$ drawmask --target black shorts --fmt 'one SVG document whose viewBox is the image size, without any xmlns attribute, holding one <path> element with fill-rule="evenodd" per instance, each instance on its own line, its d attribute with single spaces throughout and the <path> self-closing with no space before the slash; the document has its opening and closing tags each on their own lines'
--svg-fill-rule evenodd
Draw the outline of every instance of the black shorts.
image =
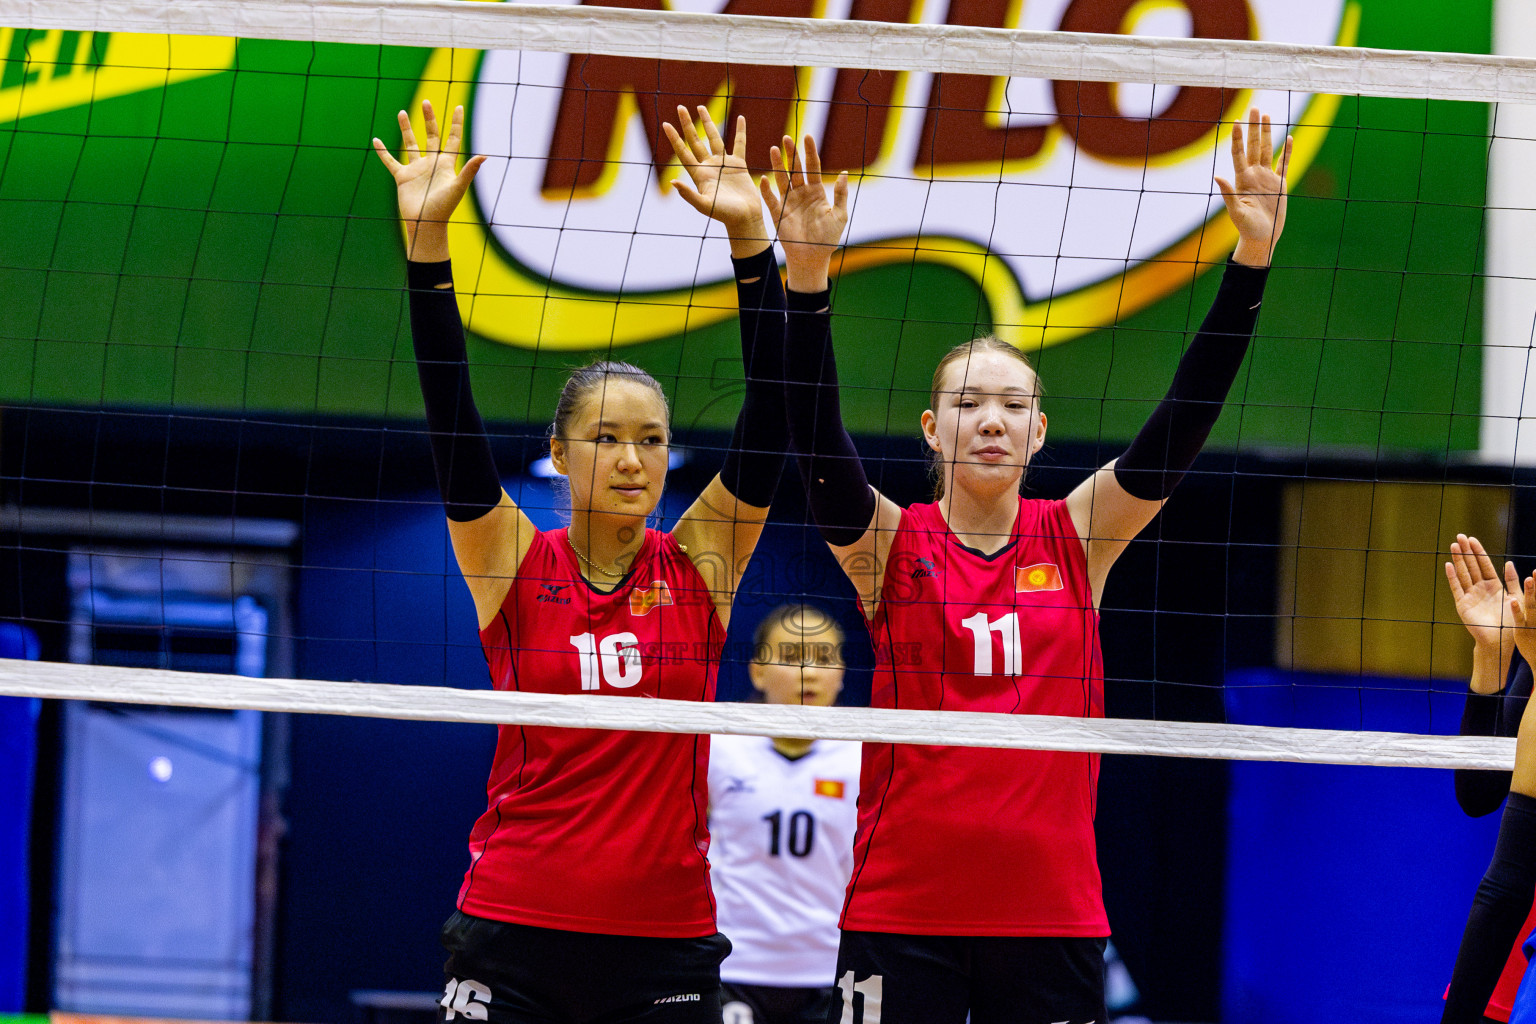
<svg viewBox="0 0 1536 1024">
<path fill-rule="evenodd" d="M 844 931 L 841 936 L 836 972 L 839 982 L 827 1024 L 965 1024 L 968 1017 L 973 1024 L 1102 1024 L 1106 1021 L 1103 953 L 1107 942 L 1104 938 L 920 936 Z"/>
<path fill-rule="evenodd" d="M 723 1024 L 822 1024 L 827 1018 L 836 989 L 828 987 L 781 987 L 725 981 L 721 986 L 721 999 L 723 1006 Z"/>
<path fill-rule="evenodd" d="M 731 948 L 722 934 L 698 938 L 655 938 L 594 934 L 548 929 L 478 918 L 456 911 L 442 927 L 441 941 L 450 954 L 444 968 L 447 981 L 438 1016 L 439 1022 L 506 1024 L 720 1024 L 719 965 Z"/>
</svg>

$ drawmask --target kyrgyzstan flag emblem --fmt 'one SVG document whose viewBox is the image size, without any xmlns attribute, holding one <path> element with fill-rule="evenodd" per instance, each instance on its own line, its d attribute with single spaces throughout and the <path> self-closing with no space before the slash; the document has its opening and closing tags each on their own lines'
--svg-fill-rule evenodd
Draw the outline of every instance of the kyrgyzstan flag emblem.
<svg viewBox="0 0 1536 1024">
<path fill-rule="evenodd" d="M 1030 566 L 1016 567 L 1015 576 L 1015 592 L 1033 592 L 1062 590 L 1063 585 L 1059 568 L 1054 563 L 1038 563 Z"/>
<path fill-rule="evenodd" d="M 630 591 L 630 607 L 632 615 L 645 616 L 658 607 L 672 606 L 673 602 L 667 582 L 663 580 L 652 581 L 649 588 L 642 589 L 637 586 Z"/>
<path fill-rule="evenodd" d="M 814 786 L 815 795 L 839 799 L 845 798 L 845 784 L 842 780 L 816 779 Z"/>
</svg>

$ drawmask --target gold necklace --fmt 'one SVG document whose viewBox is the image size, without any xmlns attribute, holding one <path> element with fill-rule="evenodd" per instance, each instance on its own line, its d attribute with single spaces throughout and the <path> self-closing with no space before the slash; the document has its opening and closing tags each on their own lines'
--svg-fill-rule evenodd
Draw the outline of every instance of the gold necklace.
<svg viewBox="0 0 1536 1024">
<path fill-rule="evenodd" d="M 626 573 L 622 571 L 615 572 L 604 568 L 596 564 L 586 557 L 571 543 L 568 533 L 568 542 L 573 552 L 583 563 L 593 570 L 611 579 L 621 579 Z"/>
</svg>

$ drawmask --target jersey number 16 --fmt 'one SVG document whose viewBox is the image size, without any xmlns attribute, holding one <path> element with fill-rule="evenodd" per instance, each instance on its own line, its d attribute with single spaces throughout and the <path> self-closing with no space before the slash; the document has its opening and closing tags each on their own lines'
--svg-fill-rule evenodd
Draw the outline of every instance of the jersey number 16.
<svg viewBox="0 0 1536 1024">
<path fill-rule="evenodd" d="M 582 691 L 599 690 L 599 681 L 615 688 L 629 688 L 640 682 L 643 674 L 638 637 L 630 632 L 615 633 L 598 639 L 595 634 L 590 632 L 569 637 L 569 642 L 577 649 Z"/>
</svg>

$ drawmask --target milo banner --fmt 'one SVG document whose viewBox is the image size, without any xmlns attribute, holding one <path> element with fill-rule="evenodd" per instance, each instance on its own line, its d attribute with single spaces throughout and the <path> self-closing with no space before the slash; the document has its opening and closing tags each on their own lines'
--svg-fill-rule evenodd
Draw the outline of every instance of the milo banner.
<svg viewBox="0 0 1536 1024">
<path fill-rule="evenodd" d="M 1223 124 L 1255 104 L 1295 135 L 1290 212 L 1253 354 L 1216 439 L 1225 444 L 1450 451 L 1477 448 L 1482 220 L 1489 112 L 1483 105 L 1157 86 L 452 49 L 420 50 L 306 43 L 0 29 L 0 184 L 8 240 L 0 256 L 0 402 L 383 417 L 419 415 L 402 302 L 403 250 L 390 179 L 369 150 L 374 134 L 397 145 L 396 110 L 465 105 L 471 150 L 490 156 L 452 229 L 455 268 L 482 408 L 495 421 L 543 424 L 566 368 L 601 353 L 641 363 L 673 390 L 679 427 L 726 428 L 735 414 L 741 374 L 725 238 L 668 188 L 679 170 L 659 130 L 679 102 L 707 106 L 723 124 L 745 114 L 755 168 L 784 133 L 816 137 L 827 169 L 851 173 L 851 216 L 835 292 L 846 415 L 856 432 L 914 431 L 937 355 L 959 340 L 992 331 L 1029 351 L 1041 369 L 1054 438 L 1124 439 L 1139 425 L 1209 301 L 1218 265 L 1236 242 L 1211 177 L 1231 174 Z M 727 13 L 1488 52 L 1490 10 L 1476 2 L 1449 23 L 1430 6 L 1371 0 L 736 0 L 676 6 Z M 623 6 L 664 9 L 663 0 L 631 0 Z"/>
</svg>

